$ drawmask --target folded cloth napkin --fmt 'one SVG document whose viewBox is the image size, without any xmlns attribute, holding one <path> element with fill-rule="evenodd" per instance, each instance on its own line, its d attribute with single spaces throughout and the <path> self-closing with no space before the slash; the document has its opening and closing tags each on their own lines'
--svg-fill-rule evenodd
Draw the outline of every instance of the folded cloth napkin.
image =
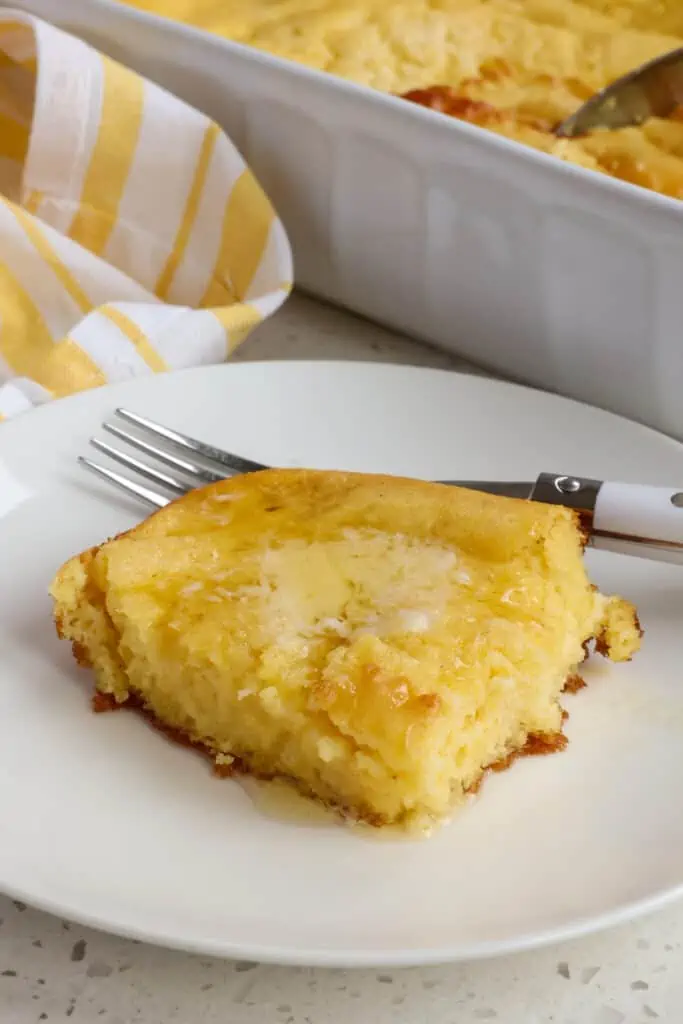
<svg viewBox="0 0 683 1024">
<path fill-rule="evenodd" d="M 142 374 L 222 361 L 256 324 L 279 307 L 292 287 L 291 253 L 284 228 L 234 146 L 216 124 L 169 93 L 47 23 L 18 11 L 0 10 L 0 420 L 49 399 Z"/>
</svg>

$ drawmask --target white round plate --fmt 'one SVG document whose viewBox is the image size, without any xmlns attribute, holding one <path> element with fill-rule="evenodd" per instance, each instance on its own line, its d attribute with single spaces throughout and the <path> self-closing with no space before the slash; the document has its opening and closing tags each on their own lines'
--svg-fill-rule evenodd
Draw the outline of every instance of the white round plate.
<svg viewBox="0 0 683 1024">
<path fill-rule="evenodd" d="M 344 826 L 279 820 L 262 813 L 235 781 L 214 779 L 202 759 L 165 741 L 131 713 L 95 716 L 89 708 L 90 678 L 74 666 L 68 646 L 55 638 L 46 590 L 55 570 L 70 555 L 134 523 L 143 510 L 81 471 L 75 461 L 106 416 L 119 404 L 244 455 L 273 464 L 378 471 L 434 478 L 531 479 L 544 470 L 647 483 L 682 484 L 683 446 L 638 425 L 557 397 L 487 380 L 440 371 L 339 363 L 268 363 L 214 367 L 140 380 L 55 403 L 0 426 L 0 888 L 38 906 L 111 931 L 193 951 L 273 962 L 349 966 L 422 964 L 500 954 L 588 932 L 650 910 L 683 893 L 683 635 L 683 569 L 609 554 L 589 554 L 591 574 L 603 590 L 620 592 L 637 603 L 645 630 L 643 650 L 628 666 L 590 665 L 588 689 L 568 698 L 570 747 L 561 755 L 519 762 L 509 771 L 486 781 L 479 798 L 429 841 L 377 841 Z"/>
</svg>

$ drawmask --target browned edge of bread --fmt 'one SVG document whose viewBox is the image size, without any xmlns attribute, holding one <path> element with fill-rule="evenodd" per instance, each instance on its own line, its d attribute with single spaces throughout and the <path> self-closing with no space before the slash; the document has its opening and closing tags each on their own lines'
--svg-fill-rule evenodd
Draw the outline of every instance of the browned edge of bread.
<svg viewBox="0 0 683 1024">
<path fill-rule="evenodd" d="M 185 731 L 167 725 L 158 719 L 153 712 L 138 695 L 131 695 L 123 702 L 119 702 L 111 695 L 95 690 L 91 700 L 92 710 L 97 714 L 121 710 L 131 710 L 137 712 L 153 728 L 174 744 L 192 750 L 210 761 L 213 774 L 220 778 L 227 778 L 243 775 L 265 782 L 280 781 L 288 783 L 304 797 L 315 801 L 349 821 L 358 821 L 373 827 L 380 827 L 397 824 L 367 808 L 349 807 L 340 802 L 324 801 L 300 780 L 285 773 L 266 773 L 254 771 L 247 759 L 231 755 L 232 761 L 228 764 L 217 763 L 215 753 L 207 745 L 193 739 Z M 468 788 L 467 793 L 471 795 L 477 794 L 489 773 L 499 773 L 508 769 L 519 759 L 531 756 L 543 756 L 565 750 L 569 740 L 561 730 L 553 733 L 530 733 L 523 746 L 485 767 L 477 780 Z M 585 680 L 574 674 L 568 677 L 564 692 L 573 693 L 586 686 Z M 569 716 L 568 712 L 563 710 L 563 723 Z M 80 665 L 86 666 L 87 662 L 80 661 Z"/>
</svg>

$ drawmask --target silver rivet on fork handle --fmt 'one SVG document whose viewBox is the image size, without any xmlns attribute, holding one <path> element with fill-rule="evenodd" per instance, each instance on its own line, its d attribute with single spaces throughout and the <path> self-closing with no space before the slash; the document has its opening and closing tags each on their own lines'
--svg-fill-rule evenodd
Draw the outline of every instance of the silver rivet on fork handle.
<svg viewBox="0 0 683 1024">
<path fill-rule="evenodd" d="M 541 473 L 531 491 L 530 498 L 534 501 L 568 507 L 592 518 L 602 482 L 595 479 L 546 473 Z"/>
</svg>

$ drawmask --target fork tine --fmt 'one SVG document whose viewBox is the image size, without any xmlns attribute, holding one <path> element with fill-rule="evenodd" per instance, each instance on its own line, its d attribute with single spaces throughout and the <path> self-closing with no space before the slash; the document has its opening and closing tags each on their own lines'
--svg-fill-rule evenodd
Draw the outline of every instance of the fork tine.
<svg viewBox="0 0 683 1024">
<path fill-rule="evenodd" d="M 233 454 L 206 444 L 189 436 L 173 430 L 123 408 L 117 408 L 114 413 L 121 418 L 159 437 L 163 438 L 175 446 L 190 451 L 231 470 L 234 473 L 246 473 L 266 469 L 265 465 Z"/>
<path fill-rule="evenodd" d="M 194 489 L 191 485 L 152 468 L 133 457 L 121 452 L 96 438 L 90 438 L 90 444 L 98 450 L 140 475 L 173 491 L 178 495 L 183 495 Z"/>
<path fill-rule="evenodd" d="M 77 461 L 85 468 L 126 493 L 136 497 L 155 508 L 162 508 L 170 503 L 170 499 L 142 485 L 137 483 L 114 471 L 100 465 L 80 455 Z"/>
<path fill-rule="evenodd" d="M 181 471 L 197 479 L 200 483 L 209 484 L 225 479 L 225 473 L 218 473 L 199 465 L 199 463 L 183 459 L 147 442 L 131 433 L 122 429 L 111 423 L 104 422 L 102 428 L 127 444 L 147 454 L 156 460 Z"/>
</svg>

